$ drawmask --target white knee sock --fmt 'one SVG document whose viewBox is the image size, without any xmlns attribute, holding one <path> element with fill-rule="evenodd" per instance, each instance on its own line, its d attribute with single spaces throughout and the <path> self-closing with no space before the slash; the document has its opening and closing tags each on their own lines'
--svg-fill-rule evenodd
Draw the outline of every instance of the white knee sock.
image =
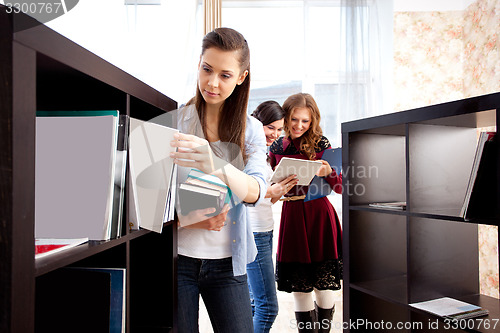
<svg viewBox="0 0 500 333">
<path fill-rule="evenodd" d="M 312 292 L 305 293 L 303 292 L 291 292 L 294 297 L 295 312 L 306 312 L 310 311 L 314 309 L 314 305 L 312 296 Z"/>
<path fill-rule="evenodd" d="M 314 289 L 315 296 L 317 305 L 321 308 L 326 309 L 331 309 L 334 305 L 334 291 L 332 290 L 320 290 Z"/>
</svg>

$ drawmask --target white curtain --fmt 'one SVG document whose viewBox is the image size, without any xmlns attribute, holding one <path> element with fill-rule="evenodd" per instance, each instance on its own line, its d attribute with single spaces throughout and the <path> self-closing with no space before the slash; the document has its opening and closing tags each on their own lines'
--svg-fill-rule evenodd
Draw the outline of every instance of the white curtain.
<svg viewBox="0 0 500 333">
<path fill-rule="evenodd" d="M 341 122 L 392 112 L 392 61 L 393 57 L 392 38 L 392 31 L 393 13 L 392 0 L 341 0 L 341 36 L 339 72 L 339 86 L 337 100 Z"/>
</svg>

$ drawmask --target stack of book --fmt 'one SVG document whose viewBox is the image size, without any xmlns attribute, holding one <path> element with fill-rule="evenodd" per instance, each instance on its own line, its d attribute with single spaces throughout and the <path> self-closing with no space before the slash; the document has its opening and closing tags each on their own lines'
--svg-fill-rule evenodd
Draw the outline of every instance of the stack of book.
<svg viewBox="0 0 500 333">
<path fill-rule="evenodd" d="M 224 206 L 230 202 L 232 195 L 231 191 L 224 182 L 223 182 L 217 177 L 203 172 L 197 169 L 192 169 L 189 173 L 186 181 L 180 184 L 178 190 L 178 207 L 181 214 L 185 216 L 191 212 L 197 210 L 209 208 L 215 208 L 216 211 L 206 216 L 215 216 L 219 214 Z M 181 218 L 181 225 L 184 226 L 182 220 Z"/>
</svg>

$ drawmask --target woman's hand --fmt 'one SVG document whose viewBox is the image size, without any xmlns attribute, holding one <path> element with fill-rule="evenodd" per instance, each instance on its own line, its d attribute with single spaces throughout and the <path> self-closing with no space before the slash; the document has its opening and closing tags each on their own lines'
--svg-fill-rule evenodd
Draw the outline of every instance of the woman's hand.
<svg viewBox="0 0 500 333">
<path fill-rule="evenodd" d="M 323 164 L 318 171 L 317 170 L 316 176 L 321 177 L 325 177 L 331 174 L 333 170 L 328 162 L 324 160 L 320 160 Z"/>
<path fill-rule="evenodd" d="M 205 216 L 214 212 L 216 208 L 210 208 L 197 210 L 190 212 L 187 216 L 179 215 L 179 221 L 183 224 L 189 224 L 184 228 L 197 229 L 203 229 L 217 231 L 221 231 L 225 224 L 226 219 L 229 211 L 229 205 L 226 204 L 218 215 L 211 217 Z M 193 223 L 193 221 L 201 221 L 197 222 Z"/>
<path fill-rule="evenodd" d="M 175 140 L 171 141 L 171 146 L 179 148 L 177 152 L 171 153 L 170 157 L 174 158 L 174 163 L 180 166 L 187 167 L 196 168 L 208 174 L 212 173 L 216 170 L 220 169 L 228 163 L 216 156 L 215 156 L 207 140 L 201 138 L 194 135 L 180 133 L 174 135 Z"/>
<path fill-rule="evenodd" d="M 188 134 L 178 133 L 174 135 L 175 139 L 170 143 L 172 147 L 177 147 L 179 151 L 169 154 L 176 164 L 183 167 L 195 168 L 200 170 L 207 174 L 211 174 L 217 177 L 227 185 L 238 200 L 244 201 L 248 203 L 254 203 L 259 199 L 260 189 L 258 181 L 253 177 L 246 174 L 230 163 L 216 156 L 212 150 L 207 140 Z"/>
<path fill-rule="evenodd" d="M 297 180 L 296 175 L 290 175 L 290 176 L 277 183 L 275 183 L 268 187 L 267 194 L 266 192 L 266 197 L 277 198 L 275 197 L 279 198 L 288 192 L 298 183 L 298 178 Z"/>
</svg>

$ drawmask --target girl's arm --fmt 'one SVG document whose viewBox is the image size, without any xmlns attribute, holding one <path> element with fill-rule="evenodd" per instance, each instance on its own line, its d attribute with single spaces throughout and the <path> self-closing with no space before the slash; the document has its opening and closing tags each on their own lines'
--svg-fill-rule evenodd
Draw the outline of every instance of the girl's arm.
<svg viewBox="0 0 500 333">
<path fill-rule="evenodd" d="M 337 174 L 335 170 L 333 168 L 332 171 L 329 175 L 324 176 L 324 178 L 330 185 L 334 192 L 339 193 L 337 194 L 342 194 L 342 174 Z"/>
</svg>

